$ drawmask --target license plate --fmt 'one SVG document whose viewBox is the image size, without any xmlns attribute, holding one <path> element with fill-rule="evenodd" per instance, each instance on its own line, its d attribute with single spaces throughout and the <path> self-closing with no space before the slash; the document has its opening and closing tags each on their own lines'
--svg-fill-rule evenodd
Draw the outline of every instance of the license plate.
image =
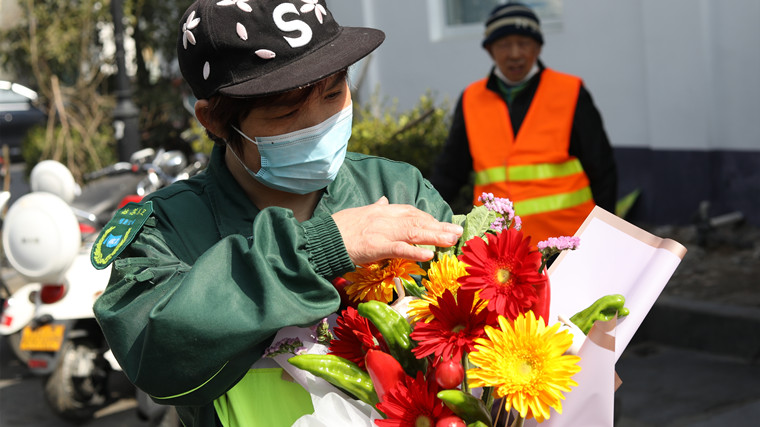
<svg viewBox="0 0 760 427">
<path fill-rule="evenodd" d="M 47 324 L 34 329 L 27 325 L 23 330 L 19 346 L 22 351 L 29 351 L 55 352 L 60 349 L 64 337 L 65 325 L 61 324 Z"/>
</svg>

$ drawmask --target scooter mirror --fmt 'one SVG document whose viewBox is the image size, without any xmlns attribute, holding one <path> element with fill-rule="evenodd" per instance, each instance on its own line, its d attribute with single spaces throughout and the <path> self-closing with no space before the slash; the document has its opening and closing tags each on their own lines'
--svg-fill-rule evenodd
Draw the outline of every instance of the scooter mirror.
<svg viewBox="0 0 760 427">
<path fill-rule="evenodd" d="M 9 262 L 13 268 L 30 281 L 37 281 L 45 283 L 59 283 L 77 255 L 81 244 L 81 235 L 77 219 L 70 206 L 58 196 L 44 192 L 33 192 L 23 196 L 11 205 L 3 223 L 2 242 Z"/>
<path fill-rule="evenodd" d="M 155 150 L 151 148 L 146 148 L 137 151 L 133 153 L 130 157 L 130 163 L 135 164 L 141 165 L 148 162 L 152 160 L 155 155 Z"/>
<path fill-rule="evenodd" d="M 183 153 L 178 150 L 171 150 L 158 154 L 153 163 L 159 167 L 163 172 L 171 176 L 175 176 L 187 166 L 187 161 Z"/>
<path fill-rule="evenodd" d="M 53 194 L 63 199 L 66 203 L 70 203 L 80 192 L 79 186 L 75 181 L 71 172 L 66 166 L 59 162 L 54 160 L 45 160 L 36 164 L 32 170 L 30 176 L 30 188 L 32 192 L 45 192 Z"/>
</svg>

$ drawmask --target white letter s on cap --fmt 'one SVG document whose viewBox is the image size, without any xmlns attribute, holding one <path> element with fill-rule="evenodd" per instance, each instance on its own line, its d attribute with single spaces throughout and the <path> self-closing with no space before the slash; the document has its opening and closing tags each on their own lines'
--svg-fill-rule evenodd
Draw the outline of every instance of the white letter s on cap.
<svg viewBox="0 0 760 427">
<path fill-rule="evenodd" d="M 284 14 L 293 13 L 300 15 L 295 5 L 291 3 L 284 3 L 279 5 L 274 9 L 273 18 L 276 25 L 280 30 L 287 32 L 300 31 L 301 35 L 296 38 L 283 36 L 292 48 L 302 47 L 310 42 L 312 38 L 312 31 L 308 24 L 300 20 L 285 21 L 283 18 Z"/>
</svg>

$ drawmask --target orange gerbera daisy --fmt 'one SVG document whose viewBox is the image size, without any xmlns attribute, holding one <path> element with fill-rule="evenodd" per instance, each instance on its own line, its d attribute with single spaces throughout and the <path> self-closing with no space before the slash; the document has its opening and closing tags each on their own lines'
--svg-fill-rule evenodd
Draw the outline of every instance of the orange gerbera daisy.
<svg viewBox="0 0 760 427">
<path fill-rule="evenodd" d="M 414 280 L 411 275 L 423 275 L 424 271 L 416 262 L 404 259 L 396 258 L 373 263 L 361 265 L 354 271 L 346 274 L 343 277 L 351 283 L 345 286 L 346 293 L 352 302 L 375 300 L 386 303 L 392 302 L 395 287 L 393 281 L 396 277 L 407 280 Z"/>
<path fill-rule="evenodd" d="M 461 286 L 457 279 L 468 274 L 465 269 L 465 264 L 460 261 L 453 255 L 446 254 L 437 260 L 431 263 L 427 273 L 427 278 L 422 280 L 422 284 L 426 289 L 427 293 L 422 298 L 413 300 L 409 302 L 409 309 L 407 313 L 414 322 L 421 321 L 429 322 L 434 318 L 430 310 L 430 305 L 438 306 L 438 298 L 442 296 L 445 291 L 449 290 L 455 297 L 460 286 Z"/>
</svg>

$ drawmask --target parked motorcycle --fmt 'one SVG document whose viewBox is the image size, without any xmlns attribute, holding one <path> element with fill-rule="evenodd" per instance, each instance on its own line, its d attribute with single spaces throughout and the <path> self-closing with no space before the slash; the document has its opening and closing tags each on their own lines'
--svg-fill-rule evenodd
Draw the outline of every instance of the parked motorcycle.
<svg viewBox="0 0 760 427">
<path fill-rule="evenodd" d="M 9 327 L 13 320 L 13 317 L 4 317 L 3 313 L 8 305 L 12 303 L 11 297 L 13 296 L 11 289 L 5 281 L 5 277 L 0 276 L 0 334 L 5 335 L 7 334 L 2 329 Z M 5 211 L 11 198 L 11 194 L 10 191 L 0 191 L 0 225 L 4 219 L 5 221 Z M 5 266 L 5 252 L 2 251 L 2 257 L 3 266 Z M 32 315 L 31 310 L 28 310 L 27 316 L 30 320 Z M 28 291 L 26 296 L 28 300 Z"/>
<path fill-rule="evenodd" d="M 5 307 L 5 302 L 9 299 L 11 295 L 11 291 L 5 282 L 4 278 L 0 275 L 0 316 L 3 312 Z M 12 194 L 8 191 L 0 191 L 0 223 L 4 219 L 5 215 L 5 210 Z"/>
<path fill-rule="evenodd" d="M 28 351 L 21 350 L 20 343 L 22 329 L 30 323 L 34 317 L 35 311 L 35 300 L 42 287 L 40 282 L 26 275 L 27 283 L 6 298 L 3 304 L 0 320 L 0 335 L 5 336 L 8 343 L 15 356 L 26 365 L 30 356 Z M 30 176 L 32 192 L 42 192 L 55 194 L 67 202 L 71 202 L 79 194 L 80 190 L 67 168 L 58 162 L 50 161 L 44 161 L 34 168 Z M 22 264 L 17 267 L 12 264 L 12 260 L 7 260 L 22 276 L 27 266 Z M 11 235 L 10 227 L 5 227 L 6 218 L 4 217 L 3 230 L 9 230 L 3 234 Z M 6 255 L 8 246 L 4 241 L 3 246 L 4 257 Z M 53 267 L 52 263 L 47 267 Z"/>
<path fill-rule="evenodd" d="M 109 350 L 92 311 L 92 305 L 104 290 L 110 275 L 110 268 L 96 270 L 90 265 L 89 255 L 94 239 L 116 210 L 131 201 L 138 201 L 144 196 L 174 181 L 190 167 L 193 174 L 202 169 L 197 158 L 191 165 L 180 152 L 143 150 L 134 154 L 130 162 L 117 163 L 87 176 L 88 183 L 78 196 L 71 186 L 69 169 L 48 165 L 42 168 L 45 173 L 30 176 L 33 192 L 22 197 L 10 207 L 4 225 L 3 242 L 10 264 L 31 283 L 19 289 L 27 292 L 26 301 L 33 301 L 33 314 L 18 315 L 29 306 L 22 303 L 25 294 L 14 294 L 2 317 L 12 316 L 10 324 L 21 331 L 17 351 L 24 357 L 31 372 L 45 377 L 44 394 L 51 408 L 62 418 L 79 422 L 90 419 L 97 410 L 110 402 L 108 382 L 109 374 L 121 369 L 112 357 L 107 357 Z M 0 333 L 15 332 L 0 329 Z"/>
</svg>

